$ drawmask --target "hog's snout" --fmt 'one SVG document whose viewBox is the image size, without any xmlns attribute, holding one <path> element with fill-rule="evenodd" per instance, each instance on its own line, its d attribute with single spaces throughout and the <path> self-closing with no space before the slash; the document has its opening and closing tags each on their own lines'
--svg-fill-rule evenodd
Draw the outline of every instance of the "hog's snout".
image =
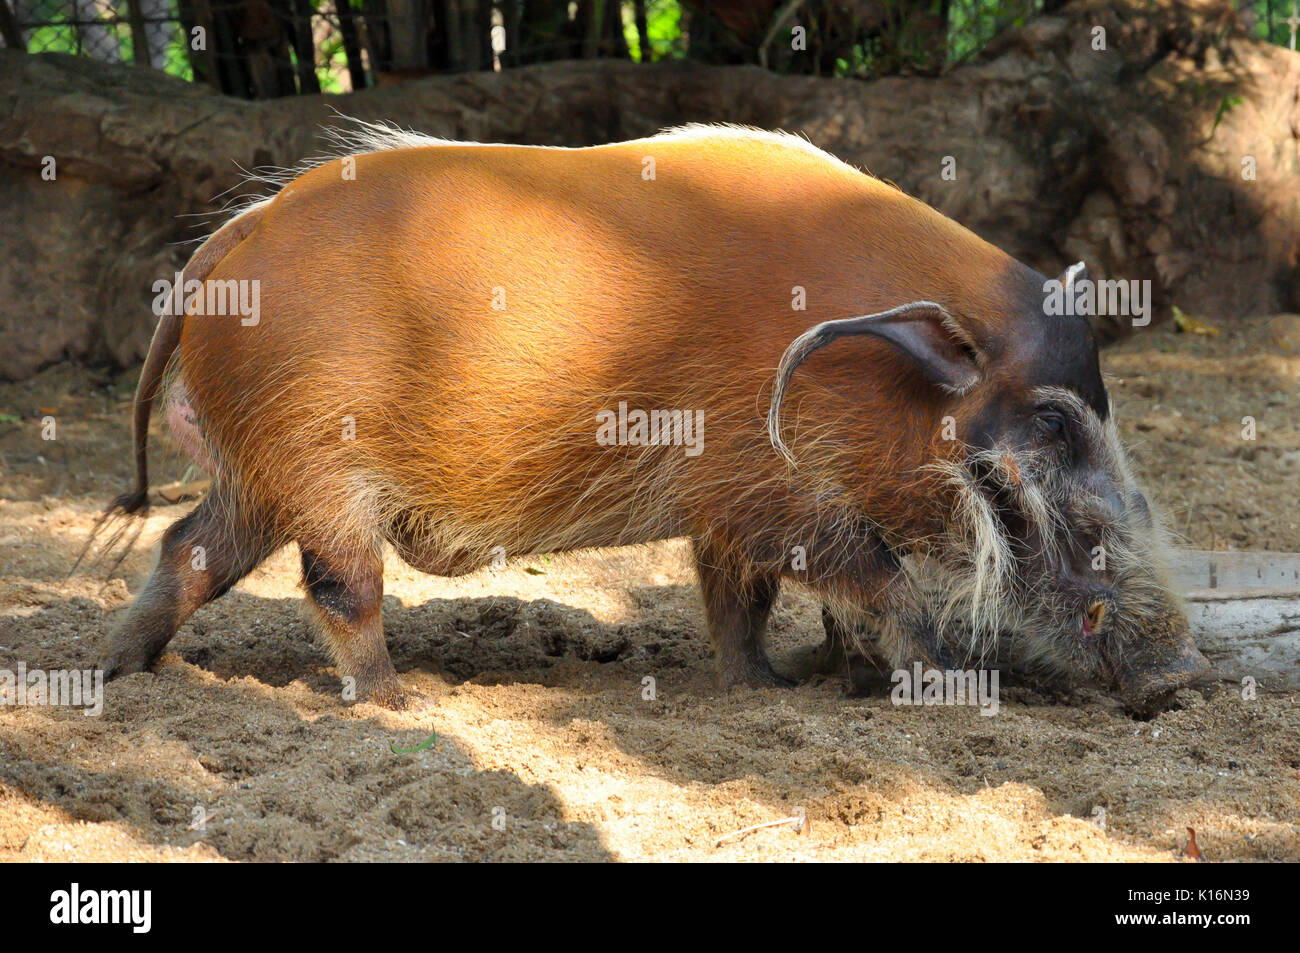
<svg viewBox="0 0 1300 953">
<path fill-rule="evenodd" d="M 1172 641 L 1155 641 L 1139 646 L 1133 646 L 1121 657 L 1114 660 L 1114 668 L 1121 695 L 1126 705 L 1134 709 L 1146 709 L 1156 704 L 1165 696 L 1192 683 L 1207 674 L 1211 667 L 1209 661 L 1197 648 L 1190 635 L 1184 633 Z"/>
</svg>

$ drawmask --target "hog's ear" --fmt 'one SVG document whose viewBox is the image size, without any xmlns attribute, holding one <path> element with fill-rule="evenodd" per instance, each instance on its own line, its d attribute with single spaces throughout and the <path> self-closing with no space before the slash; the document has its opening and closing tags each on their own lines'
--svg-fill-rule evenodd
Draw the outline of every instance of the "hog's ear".
<svg viewBox="0 0 1300 953">
<path fill-rule="evenodd" d="M 881 313 L 820 323 L 799 336 L 786 350 L 779 365 L 768 416 L 769 437 L 775 449 L 789 461 L 794 462 L 780 435 L 780 412 L 783 399 L 793 373 L 808 356 L 838 338 L 854 335 L 868 335 L 884 339 L 897 348 L 916 366 L 928 381 L 952 393 L 960 394 L 969 390 L 979 380 L 979 356 L 973 341 L 941 305 L 929 301 L 916 301 Z"/>
</svg>

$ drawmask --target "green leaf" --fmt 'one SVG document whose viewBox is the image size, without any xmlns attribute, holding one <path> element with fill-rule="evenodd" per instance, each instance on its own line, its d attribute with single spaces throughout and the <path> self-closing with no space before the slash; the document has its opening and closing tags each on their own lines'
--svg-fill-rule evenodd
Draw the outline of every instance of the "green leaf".
<svg viewBox="0 0 1300 953">
<path fill-rule="evenodd" d="M 436 732 L 432 732 L 428 738 L 413 748 L 399 748 L 390 743 L 390 749 L 397 754 L 410 754 L 431 748 L 435 742 L 437 738 Z"/>
</svg>

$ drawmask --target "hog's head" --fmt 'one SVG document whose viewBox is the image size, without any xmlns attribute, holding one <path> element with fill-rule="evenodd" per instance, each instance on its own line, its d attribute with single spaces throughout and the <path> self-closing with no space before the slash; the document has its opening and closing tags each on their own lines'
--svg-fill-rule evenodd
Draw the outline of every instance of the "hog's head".
<svg viewBox="0 0 1300 953">
<path fill-rule="evenodd" d="M 960 459 L 935 462 L 953 494 L 954 512 L 946 537 L 932 554 L 951 578 L 942 615 L 972 633 L 1012 632 L 1012 655 L 1030 667 L 1052 674 L 1070 674 L 1117 687 L 1127 704 L 1140 709 L 1204 674 L 1209 665 L 1195 646 L 1167 571 L 1165 534 L 1132 478 L 1113 418 L 1104 419 L 1073 390 L 1055 386 L 1031 388 L 1024 416 L 1013 415 L 1018 424 L 1000 427 L 988 447 L 966 446 Z"/>
<path fill-rule="evenodd" d="M 943 592 L 931 615 L 929 640 L 944 646 L 946 657 L 988 657 L 999 636 L 1010 633 L 1015 660 L 1045 673 L 1079 678 L 1117 689 L 1128 706 L 1141 709 L 1205 674 L 1208 664 L 1195 645 L 1167 572 L 1165 534 L 1133 479 L 1110 409 L 1089 324 L 1083 318 L 1045 314 L 1040 297 L 1007 321 L 1013 333 L 974 335 L 952 311 L 934 302 L 916 302 L 885 313 L 819 324 L 793 343 L 782 362 L 769 416 L 769 430 L 777 450 L 788 454 L 780 440 L 780 403 L 792 372 L 811 352 L 846 334 L 868 334 L 890 341 L 938 389 L 941 414 L 951 420 L 953 432 L 936 441 L 927 470 L 945 530 L 935 538 L 901 542 L 915 565 L 928 566 L 927 590 Z M 1060 280 L 1068 284 L 1085 274 L 1077 265 Z"/>
</svg>

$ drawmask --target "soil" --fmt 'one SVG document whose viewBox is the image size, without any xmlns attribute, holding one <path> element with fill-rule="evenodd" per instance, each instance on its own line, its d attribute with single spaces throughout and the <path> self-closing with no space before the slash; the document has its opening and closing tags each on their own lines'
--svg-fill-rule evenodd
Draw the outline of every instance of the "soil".
<svg viewBox="0 0 1300 953">
<path fill-rule="evenodd" d="M 851 699 L 834 679 L 787 689 L 718 691 L 684 542 L 535 559 L 457 579 L 428 577 L 388 560 L 385 611 L 389 644 L 403 684 L 423 696 L 416 708 L 398 713 L 341 700 L 338 678 L 300 613 L 297 555 L 284 550 L 184 627 L 155 672 L 108 684 L 101 716 L 46 706 L 0 707 L 0 860 L 1183 860 L 1190 826 L 1206 861 L 1300 861 L 1300 698 L 1267 690 L 1247 700 L 1237 685 L 1212 680 L 1179 694 L 1175 709 L 1137 721 L 1098 691 L 1049 696 L 1028 685 L 1004 684 L 996 718 L 967 707 L 895 707 L 886 695 Z M 1142 481 L 1187 544 L 1199 548 L 1300 551 L 1300 316 L 1241 321 L 1214 338 L 1150 328 L 1102 354 L 1115 406 Z M 97 511 L 130 482 L 128 409 L 133 380 L 61 364 L 24 384 L 0 385 L 0 670 L 89 668 L 106 628 L 149 570 L 152 544 L 193 502 L 154 508 L 134 554 L 104 583 L 104 567 L 68 574 Z M 772 641 L 777 661 L 821 637 L 817 605 L 791 590 L 773 612 Z M 161 430 L 152 443 L 158 483 L 187 477 Z M 807 818 L 806 833 L 791 823 L 738 833 L 781 818 Z M 1256 440 L 1242 438 L 1245 417 L 1254 418 Z M 56 439 L 41 439 L 51 417 Z"/>
</svg>

